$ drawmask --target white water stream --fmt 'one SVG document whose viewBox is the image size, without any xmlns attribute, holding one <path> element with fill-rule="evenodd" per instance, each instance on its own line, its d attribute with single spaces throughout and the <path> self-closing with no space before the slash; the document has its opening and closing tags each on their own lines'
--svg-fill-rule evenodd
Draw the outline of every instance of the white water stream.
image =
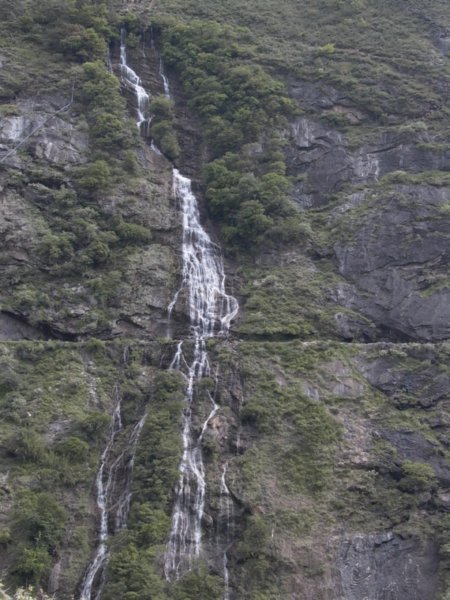
<svg viewBox="0 0 450 600">
<path fill-rule="evenodd" d="M 118 435 L 123 428 L 121 416 L 121 398 L 119 398 L 113 414 L 111 428 L 110 436 L 106 446 L 101 456 L 100 466 L 96 477 L 97 505 L 100 515 L 100 526 L 98 544 L 93 558 L 88 568 L 81 586 L 80 600 L 91 600 L 94 583 L 104 566 L 107 556 L 107 542 L 109 530 L 108 525 L 108 512 L 107 508 L 110 488 L 112 484 L 111 469 L 105 483 L 105 469 L 115 441 Z"/>
<path fill-rule="evenodd" d="M 150 96 L 141 84 L 141 81 L 135 71 L 128 66 L 127 62 L 126 43 L 125 32 L 123 29 L 121 32 L 120 57 L 120 65 L 122 81 L 124 85 L 133 91 L 136 97 L 137 105 L 137 117 L 138 115 L 137 125 L 140 130 L 143 125 L 148 126 L 149 122 L 148 117 L 145 115 L 148 113 Z"/>
<path fill-rule="evenodd" d="M 224 585 L 224 595 L 223 600 L 230 600 L 229 581 L 228 558 L 227 553 L 232 541 L 232 525 L 233 509 L 234 507 L 232 498 L 226 482 L 226 477 L 228 465 L 229 464 L 225 463 L 222 470 L 220 485 L 219 517 L 224 518 L 225 520 L 225 549 L 222 556 Z"/>
<path fill-rule="evenodd" d="M 165 556 L 164 571 L 167 580 L 177 579 L 193 566 L 195 560 L 200 557 L 202 545 L 202 522 L 204 511 L 206 487 L 205 472 L 202 453 L 202 440 L 211 420 L 219 409 L 213 397 L 209 395 L 211 406 L 202 424 L 199 436 L 195 434 L 192 419 L 192 409 L 196 385 L 202 378 L 210 376 L 211 372 L 207 349 L 207 339 L 216 336 L 226 336 L 231 322 L 239 311 L 238 300 L 226 293 L 224 269 L 219 247 L 213 243 L 201 224 L 197 200 L 192 190 L 191 180 L 173 168 L 173 193 L 181 209 L 183 230 L 182 243 L 182 284 L 168 308 L 169 320 L 182 291 L 186 292 L 191 331 L 188 360 L 183 351 L 184 341 L 179 342 L 170 368 L 179 370 L 186 378 L 185 405 L 182 420 L 182 434 L 183 451 L 179 469 L 179 480 L 176 488 L 171 530 Z M 125 36 L 122 33 L 120 57 L 122 79 L 125 85 L 136 93 L 138 126 L 147 121 L 146 113 L 148 109 L 149 95 L 142 86 L 140 78 L 127 63 Z M 169 84 L 160 61 L 160 71 L 165 97 L 170 98 Z M 225 597 L 228 598 L 228 572 L 224 553 L 224 571 L 226 587 Z M 152 144 L 156 152 L 160 151 Z"/>
<path fill-rule="evenodd" d="M 239 307 L 236 299 L 226 293 L 223 263 L 218 249 L 201 225 L 196 197 L 192 192 L 191 181 L 174 168 L 173 173 L 175 198 L 179 201 L 183 218 L 183 236 L 182 245 L 183 273 L 182 285 L 168 308 L 170 316 L 178 300 L 180 292 L 186 289 L 193 344 L 192 357 L 188 363 L 183 353 L 183 342 L 179 343 L 171 367 L 185 373 L 187 383 L 185 396 L 186 406 L 183 414 L 182 431 L 183 451 L 172 519 L 172 526 L 165 557 L 165 575 L 168 580 L 176 579 L 193 566 L 193 562 L 201 556 L 202 521 L 204 510 L 206 485 L 202 451 L 202 439 L 210 421 L 219 409 L 211 395 L 211 409 L 204 422 L 198 439 L 193 435 L 192 408 L 194 397 L 195 384 L 204 377 L 209 377 L 211 373 L 206 344 L 207 339 L 216 335 L 226 335 L 232 320 L 236 315 Z"/>
<path fill-rule="evenodd" d="M 113 460 L 113 449 L 123 431 L 123 425 L 121 415 L 121 398 L 118 393 L 118 400 L 113 414 L 109 438 L 101 457 L 100 465 L 96 477 L 96 497 L 97 505 L 100 515 L 100 521 L 98 543 L 81 585 L 80 600 L 100 600 L 104 582 L 104 571 L 109 558 L 109 552 L 107 542 L 111 532 L 116 533 L 126 527 L 130 507 L 132 474 L 137 443 L 146 418 L 145 413 L 133 428 L 122 452 Z M 109 517 L 110 513 L 114 513 L 114 526 L 112 529 L 109 523 Z"/>
</svg>

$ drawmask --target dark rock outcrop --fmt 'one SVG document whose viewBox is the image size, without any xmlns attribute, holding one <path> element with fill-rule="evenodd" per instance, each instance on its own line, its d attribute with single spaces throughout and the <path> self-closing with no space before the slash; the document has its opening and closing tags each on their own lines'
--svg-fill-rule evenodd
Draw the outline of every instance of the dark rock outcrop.
<svg viewBox="0 0 450 600">
<path fill-rule="evenodd" d="M 339 239 L 334 246 L 339 272 L 354 285 L 342 289 L 343 303 L 366 314 L 379 326 L 392 331 L 404 339 L 433 340 L 442 340 L 450 338 L 450 291 L 446 277 L 447 264 L 450 257 L 450 225 L 446 210 L 449 194 L 449 188 L 439 188 L 423 185 L 398 185 L 392 189 L 372 196 L 368 194 L 356 197 L 360 206 L 343 208 L 340 220 L 346 219 L 345 233 L 338 233 Z"/>
<path fill-rule="evenodd" d="M 435 600 L 438 584 L 438 549 L 432 540 L 424 541 L 415 538 L 403 539 L 389 532 L 385 533 L 357 534 L 346 537 L 341 543 L 337 565 L 342 588 L 340 595 L 335 595 L 335 600 L 397 600 L 401 599 L 416 600 Z"/>
</svg>

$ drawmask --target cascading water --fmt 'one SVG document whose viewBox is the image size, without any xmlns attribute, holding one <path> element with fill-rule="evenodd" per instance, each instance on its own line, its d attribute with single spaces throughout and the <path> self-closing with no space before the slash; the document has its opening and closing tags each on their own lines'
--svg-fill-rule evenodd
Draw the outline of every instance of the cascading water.
<svg viewBox="0 0 450 600">
<path fill-rule="evenodd" d="M 234 504 L 228 487 L 226 481 L 226 477 L 228 465 L 226 462 L 223 467 L 220 484 L 220 491 L 219 514 L 220 518 L 224 519 L 225 541 L 225 548 L 222 557 L 223 569 L 224 587 L 225 587 L 223 600 L 229 600 L 230 596 L 229 587 L 229 582 L 228 559 L 227 553 L 232 540 L 232 520 Z"/>
<path fill-rule="evenodd" d="M 80 600 L 91 600 L 93 591 L 94 583 L 97 579 L 99 574 L 101 574 L 107 558 L 107 542 L 109 533 L 108 520 L 108 503 L 112 481 L 112 471 L 110 470 L 105 484 L 105 470 L 111 455 L 112 449 L 118 435 L 123 428 L 121 416 L 121 399 L 120 395 L 113 414 L 110 435 L 106 446 L 101 456 L 100 466 L 96 478 L 97 504 L 100 514 L 100 527 L 98 544 L 93 558 L 87 570 L 81 587 Z"/>
<path fill-rule="evenodd" d="M 131 483 L 137 444 L 147 415 L 146 411 L 133 428 L 128 438 L 123 442 L 126 432 L 122 420 L 122 399 L 120 393 L 116 390 L 117 402 L 113 413 L 109 437 L 100 459 L 100 465 L 95 480 L 95 485 L 97 492 L 97 505 L 100 515 L 100 522 L 98 543 L 81 585 L 80 600 L 100 600 L 104 582 L 105 569 L 109 556 L 107 542 L 111 533 L 116 533 L 126 527 L 130 510 L 131 494 Z M 98 401 L 94 382 L 90 382 L 90 388 L 94 401 Z M 116 444 L 122 445 L 122 451 L 114 458 Z M 110 526 L 110 515 L 114 515 L 114 527 Z M 128 362 L 125 350 L 124 357 L 124 363 Z M 121 437 L 122 444 L 118 444 Z"/>
<path fill-rule="evenodd" d="M 121 30 L 120 59 L 120 65 L 121 75 L 123 83 L 133 91 L 136 97 L 137 103 L 137 117 L 138 115 L 137 126 L 141 129 L 144 125 L 148 128 L 149 121 L 146 116 L 149 106 L 150 96 L 141 84 L 141 81 L 135 71 L 128 66 L 127 62 L 125 30 Z"/>
<path fill-rule="evenodd" d="M 182 435 L 183 451 L 179 469 L 179 480 L 176 488 L 171 530 L 165 556 L 164 572 L 167 580 L 176 579 L 192 567 L 201 554 L 202 528 L 206 488 L 205 472 L 202 453 L 202 442 L 209 423 L 219 409 L 213 397 L 209 395 L 211 407 L 202 425 L 200 435 L 196 438 L 193 433 L 192 408 L 196 384 L 203 378 L 210 376 L 211 372 L 206 344 L 208 338 L 227 335 L 231 322 L 238 312 L 239 308 L 237 300 L 226 292 L 224 267 L 218 246 L 213 243 L 201 224 L 197 201 L 192 189 L 191 181 L 173 168 L 173 193 L 181 208 L 183 232 L 182 243 L 182 284 L 168 308 L 169 319 L 182 291 L 187 290 L 188 307 L 191 329 L 192 358 L 188 361 L 183 351 L 184 341 L 179 342 L 170 368 L 178 370 L 186 377 L 185 408 L 182 419 Z M 121 72 L 127 86 L 135 91 L 138 108 L 138 126 L 142 124 L 145 113 L 141 98 L 150 96 L 142 88 L 139 76 L 127 65 L 124 33 L 121 42 Z M 170 98 L 169 84 L 160 61 L 160 72 L 165 96 Z M 228 598 L 228 572 L 224 553 L 224 574 L 226 578 L 226 598 Z"/>
<path fill-rule="evenodd" d="M 81 586 L 80 600 L 99 600 L 105 582 L 104 578 L 105 568 L 109 558 L 107 543 L 110 533 L 116 533 L 126 527 L 130 507 L 131 495 L 130 491 L 136 448 L 146 417 L 146 413 L 142 416 L 133 428 L 122 452 L 113 461 L 113 450 L 124 429 L 121 416 L 121 397 L 119 396 L 112 418 L 110 435 L 106 446 L 101 456 L 100 466 L 96 478 L 97 504 L 100 514 L 100 523 L 98 543 L 92 560 L 88 567 Z M 113 506 L 116 506 L 114 517 L 114 528 L 109 527 L 109 515 L 112 511 Z"/>
<path fill-rule="evenodd" d="M 113 467 L 112 472 L 116 464 L 116 468 L 123 464 L 123 471 L 121 483 L 121 490 L 117 495 L 116 503 L 117 507 L 114 521 L 115 525 L 114 532 L 120 531 L 126 527 L 130 508 L 131 498 L 131 485 L 135 459 L 136 449 L 147 415 L 146 411 L 133 428 L 125 450 L 118 458 Z"/>
<path fill-rule="evenodd" d="M 165 559 L 165 575 L 167 579 L 176 579 L 193 565 L 193 561 L 200 557 L 202 522 L 204 509 L 206 485 L 202 453 L 202 439 L 209 422 L 219 409 L 210 395 L 212 408 L 203 424 L 200 436 L 195 440 L 192 431 L 192 406 L 195 384 L 204 377 L 209 377 L 211 373 L 206 344 L 207 338 L 227 333 L 231 322 L 238 312 L 237 300 L 226 293 L 223 265 L 218 249 L 201 225 L 196 198 L 192 191 L 190 180 L 174 169 L 174 193 L 181 206 L 183 218 L 183 240 L 182 244 L 183 274 L 182 285 L 169 307 L 171 313 L 182 289 L 187 289 L 189 314 L 193 339 L 193 356 L 190 363 L 184 358 L 182 341 L 179 345 L 171 367 L 185 373 L 187 382 L 186 391 L 186 408 L 183 415 L 182 434 L 183 450 L 170 536 Z"/>
<path fill-rule="evenodd" d="M 162 59 L 160 57 L 160 64 L 159 73 L 163 83 L 164 94 L 166 98 L 170 99 L 171 98 L 169 85 L 168 80 L 164 72 Z"/>
</svg>

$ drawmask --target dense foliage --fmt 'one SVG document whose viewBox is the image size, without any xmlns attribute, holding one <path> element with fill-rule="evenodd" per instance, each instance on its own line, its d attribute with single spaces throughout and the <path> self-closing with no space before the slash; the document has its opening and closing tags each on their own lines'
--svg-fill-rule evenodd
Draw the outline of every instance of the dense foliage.
<svg viewBox="0 0 450 600">
<path fill-rule="evenodd" d="M 293 108 L 282 83 L 271 77 L 255 60 L 250 36 L 246 30 L 221 25 L 217 23 L 196 21 L 188 25 L 176 24 L 162 24 L 162 53 L 167 66 L 176 72 L 182 83 L 190 108 L 201 120 L 203 133 L 211 160 L 205 170 L 206 197 L 210 213 L 218 221 L 228 248 L 234 244 L 249 250 L 265 236 L 281 242 L 292 239 L 300 234 L 298 213 L 288 199 L 290 183 L 286 176 L 281 140 L 273 134 Z"/>
<path fill-rule="evenodd" d="M 442 60 L 437 41 L 440 32 L 444 32 L 448 17 L 448 2 L 441 0 L 426 1 L 360 0 L 281 0 L 274 5 L 273 0 L 229 0 L 225 2 L 218 0 L 166 0 L 156 6 L 157 13 L 164 16 L 175 14 L 189 23 L 194 19 L 214 20 L 250 28 L 254 36 L 258 56 L 267 64 L 274 66 L 279 72 L 293 74 L 297 80 L 316 81 L 334 86 L 342 97 L 348 99 L 364 112 L 365 122 L 374 119 L 379 123 L 404 122 L 426 115 L 430 122 L 436 124 L 436 132 L 444 137 L 448 127 L 447 85 L 450 69 L 447 61 Z M 344 129 L 356 129 L 345 116 L 324 109 Z"/>
<path fill-rule="evenodd" d="M 103 0 L 94 3 L 88 0 L 65 0 L 61 2 L 57 0 L 47 0 L 38 3 L 32 2 L 27 3 L 19 22 L 23 30 L 44 43 L 52 50 L 63 54 L 82 63 L 88 60 L 104 59 L 108 49 L 108 42 L 114 35 L 113 25 L 107 2 Z"/>
<path fill-rule="evenodd" d="M 69 517 L 63 499 L 70 489 L 77 489 L 80 495 L 89 491 L 90 483 L 86 474 L 96 467 L 96 456 L 110 422 L 108 415 L 85 403 L 90 396 L 83 377 L 83 365 L 77 352 L 66 350 L 58 344 L 45 346 L 25 344 L 15 351 L 2 348 L 0 355 L 1 376 L 0 387 L 0 413 L 2 421 L 2 461 L 7 465 L 10 481 L 18 482 L 17 494 L 14 498 L 14 506 L 8 523 L 0 528 L 0 544 L 7 550 L 12 562 L 9 581 L 21 585 L 41 585 L 45 583 L 63 542 L 70 545 L 67 536 Z M 48 424 L 62 419 L 67 425 L 51 439 L 46 435 Z M 73 508 L 80 512 L 81 507 L 74 501 Z M 3 501 L 8 497 L 2 492 Z"/>
</svg>

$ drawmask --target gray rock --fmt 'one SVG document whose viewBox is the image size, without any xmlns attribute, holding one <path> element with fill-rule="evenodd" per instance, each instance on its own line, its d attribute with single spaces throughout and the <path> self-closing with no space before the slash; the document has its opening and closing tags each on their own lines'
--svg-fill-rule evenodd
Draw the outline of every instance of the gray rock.
<svg viewBox="0 0 450 600">
<path fill-rule="evenodd" d="M 0 341 L 11 340 L 20 340 L 25 339 L 29 340 L 34 339 L 42 339 L 44 336 L 41 331 L 24 322 L 23 322 L 11 315 L 4 313 L 0 313 Z"/>
<path fill-rule="evenodd" d="M 367 534 L 357 534 L 345 537 L 340 546 L 337 564 L 341 589 L 335 600 L 435 600 L 438 583 L 438 552 L 436 544 L 430 540 L 423 541 L 417 538 L 403 539 L 390 532 Z"/>
<path fill-rule="evenodd" d="M 413 124 L 409 127 L 383 132 L 369 144 L 365 144 L 355 150 L 350 148 L 344 135 L 312 118 L 301 117 L 292 122 L 287 136 L 290 142 L 286 152 L 289 174 L 297 177 L 301 175 L 301 181 L 294 185 L 293 198 L 305 209 L 326 205 L 335 193 L 341 190 L 345 183 L 362 183 L 373 182 L 390 173 L 399 170 L 414 173 L 432 170 L 441 170 L 445 171 L 450 169 L 450 151 L 425 143 L 431 141 L 422 123 Z"/>
<path fill-rule="evenodd" d="M 397 186 L 395 198 L 391 192 L 385 200 L 376 197 L 372 205 L 370 199 L 366 209 L 356 220 L 352 220 L 351 214 L 345 214 L 347 230 L 334 246 L 339 272 L 355 285 L 351 288 L 342 286 L 343 303 L 371 318 L 378 326 L 395 333 L 402 339 L 441 340 L 450 338 L 450 288 L 445 282 L 447 265 L 450 258 L 450 222 L 446 212 L 439 210 L 450 198 L 450 190 L 446 188 L 434 188 L 430 186 Z M 442 285 L 434 285 L 435 281 L 442 281 Z"/>
<path fill-rule="evenodd" d="M 307 176 L 294 187 L 293 195 L 295 200 L 304 208 L 321 205 L 327 202 L 331 193 L 340 189 L 343 183 L 351 177 L 351 160 L 344 148 L 344 140 L 338 132 L 327 129 L 320 124 L 306 118 L 300 118 L 291 124 L 290 136 L 293 143 L 287 153 L 289 171 L 293 174 Z"/>
<path fill-rule="evenodd" d="M 58 109 L 50 102 L 43 102 L 38 105 L 30 99 L 17 104 L 22 114 L 14 116 L 8 116 L 2 119 L 0 125 L 0 151 L 3 150 L 1 158 L 8 156 L 5 162 L 17 167 L 20 160 L 14 152 L 14 148 L 26 148 L 38 159 L 45 160 L 56 165 L 77 164 L 86 161 L 85 156 L 88 146 L 88 132 L 77 128 L 61 115 L 57 116 Z M 60 100 L 62 106 L 65 100 Z"/>
<path fill-rule="evenodd" d="M 440 483 L 446 487 L 450 487 L 450 466 L 447 465 L 444 457 L 439 455 L 439 447 L 435 444 L 425 439 L 420 433 L 412 431 L 384 431 L 381 436 L 393 445 L 397 451 L 397 455 L 402 462 L 405 460 L 430 464 L 433 468 Z"/>
</svg>

